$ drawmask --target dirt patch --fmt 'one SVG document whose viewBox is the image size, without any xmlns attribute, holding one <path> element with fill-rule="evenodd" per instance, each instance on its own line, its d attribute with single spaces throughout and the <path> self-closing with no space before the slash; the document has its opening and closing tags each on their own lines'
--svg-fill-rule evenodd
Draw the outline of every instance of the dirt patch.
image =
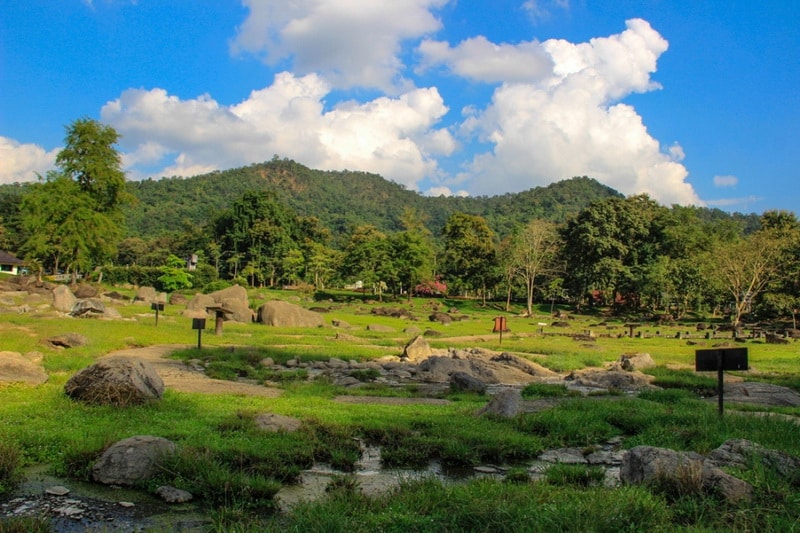
<svg viewBox="0 0 800 533">
<path fill-rule="evenodd" d="M 282 393 L 281 389 L 266 387 L 258 384 L 212 379 L 205 375 L 202 371 L 196 370 L 179 360 L 169 358 L 170 354 L 178 350 L 190 348 L 190 345 L 161 345 L 121 350 L 109 353 L 104 357 L 124 356 L 145 360 L 154 365 L 166 388 L 182 392 L 210 394 L 226 394 L 271 397 L 277 397 Z"/>
</svg>

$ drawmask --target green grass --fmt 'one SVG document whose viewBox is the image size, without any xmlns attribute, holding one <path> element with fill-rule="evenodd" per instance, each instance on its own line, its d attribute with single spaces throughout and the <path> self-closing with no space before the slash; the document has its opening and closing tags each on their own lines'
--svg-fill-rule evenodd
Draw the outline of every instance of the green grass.
<svg viewBox="0 0 800 533">
<path fill-rule="evenodd" d="M 565 330 L 546 326 L 542 335 L 538 322 L 554 322 L 544 309 L 539 316 L 520 318 L 518 306 L 509 313 L 468 300 L 415 300 L 411 309 L 419 321 L 374 316 L 363 301 L 338 300 L 321 304 L 331 308 L 324 328 L 274 328 L 256 324 L 225 323 L 221 337 L 205 330 L 202 351 L 196 348 L 197 334 L 177 307 L 168 306 L 155 327 L 153 314 L 145 304 L 119 305 L 124 321 L 101 321 L 18 314 L 0 315 L 0 350 L 42 353 L 50 380 L 42 386 L 0 384 L 0 492 L 14 485 L 19 467 L 47 463 L 56 474 L 86 480 L 90 465 L 111 442 L 134 435 L 156 435 L 176 441 L 181 451 L 153 483 L 168 483 L 194 492 L 206 504 L 218 531 L 604 531 L 741 530 L 780 531 L 797 530 L 796 516 L 800 515 L 800 481 L 780 479 L 774 472 L 756 468 L 740 474 L 756 487 L 756 501 L 732 508 L 701 494 L 668 493 L 641 487 L 598 488 L 596 470 L 561 465 L 547 474 L 548 483 L 530 482 L 524 465 L 545 449 L 567 446 L 590 447 L 621 436 L 624 448 L 643 444 L 706 453 L 730 438 L 744 438 L 800 456 L 796 425 L 776 417 L 753 417 L 754 406 L 744 406 L 720 419 L 714 403 L 701 399 L 716 391 L 716 378 L 693 373 L 695 348 L 711 347 L 711 340 L 692 346 L 674 336 L 688 327 L 642 325 L 643 338 L 619 337 L 626 331 L 620 318 L 601 324 L 598 316 L 574 317 Z M 659 366 L 648 371 L 662 388 L 638 396 L 576 397 L 560 385 L 531 384 L 522 391 L 526 399 L 555 398 L 553 408 L 507 420 L 474 416 L 487 397 L 446 394 L 448 405 L 334 402 L 339 394 L 416 398 L 420 390 L 373 383 L 374 371 L 352 371 L 364 383 L 359 389 L 340 389 L 325 379 L 310 380 L 304 369 L 279 371 L 260 364 L 267 357 L 280 364 L 295 358 L 307 362 L 337 359 L 365 362 L 387 355 L 399 355 L 411 336 L 402 331 L 409 326 L 440 331 L 445 336 L 427 339 L 434 348 L 482 348 L 509 352 L 562 372 L 608 363 L 629 352 L 649 352 Z M 160 402 L 121 409 L 78 404 L 65 397 L 63 387 L 70 375 L 111 351 L 154 344 L 185 345 L 174 357 L 200 360 L 212 376 L 227 379 L 245 378 L 281 387 L 282 395 L 276 398 L 181 393 L 168 389 Z M 281 485 L 296 482 L 301 472 L 315 463 L 329 463 L 346 472 L 354 469 L 360 454 L 359 441 L 381 446 L 385 466 L 425 466 L 434 458 L 446 466 L 465 467 L 488 463 L 512 466 L 518 473 L 513 484 L 486 480 L 454 485 L 427 480 L 406 484 L 387 497 L 365 497 L 349 477 L 330 489 L 323 501 L 303 505 L 290 515 L 274 515 L 273 496 Z M 753 372 L 740 374 L 800 390 L 796 346 L 747 342 Z M 255 427 L 254 416 L 268 412 L 299 418 L 304 424 L 297 433 L 265 433 Z M 74 332 L 87 336 L 89 345 L 67 350 L 54 350 L 41 342 L 49 336 Z M 426 320 L 435 302 L 443 311 L 456 306 L 468 319 L 445 326 Z M 491 332 L 494 316 L 506 314 L 511 332 L 500 338 Z M 346 320 L 354 329 L 340 330 L 356 340 L 337 340 L 331 319 Z M 572 338 L 589 330 L 598 335 L 594 343 Z M 367 331 L 368 324 L 390 325 L 395 332 Z M 799 408 L 758 409 L 797 416 Z M 279 291 L 262 291 L 268 299 L 290 296 Z M 16 531 L 8 520 L 0 522 L 0 531 Z M 402 301 L 375 305 L 406 306 Z"/>
</svg>

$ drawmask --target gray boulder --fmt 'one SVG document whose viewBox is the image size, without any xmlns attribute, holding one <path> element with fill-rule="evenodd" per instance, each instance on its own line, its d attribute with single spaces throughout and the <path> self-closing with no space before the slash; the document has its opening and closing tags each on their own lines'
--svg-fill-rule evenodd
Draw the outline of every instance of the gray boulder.
<svg viewBox="0 0 800 533">
<path fill-rule="evenodd" d="M 155 494 L 167 503 L 186 503 L 193 500 L 193 496 L 190 492 L 167 485 L 163 485 L 156 488 Z"/>
<path fill-rule="evenodd" d="M 137 289 L 134 299 L 134 301 L 142 301 L 146 303 L 153 303 L 165 300 L 159 300 L 158 292 L 152 287 L 144 286 Z"/>
<path fill-rule="evenodd" d="M 507 388 L 494 395 L 486 406 L 480 409 L 476 414 L 479 416 L 495 416 L 505 418 L 512 418 L 521 412 L 522 399 L 520 391 L 514 388 Z"/>
<path fill-rule="evenodd" d="M 402 357 L 411 361 L 420 361 L 432 356 L 432 351 L 430 346 L 426 339 L 420 335 L 417 335 L 416 337 L 407 343 L 403 350 Z"/>
<path fill-rule="evenodd" d="M 26 357 L 16 352 L 2 351 L 0 354 L 0 382 L 15 382 L 36 385 L 45 383 L 49 377 L 42 366 L 36 361 L 29 357 Z"/>
<path fill-rule="evenodd" d="M 748 403 L 771 406 L 780 406 L 795 407 L 800 406 L 800 394 L 789 388 L 766 383 L 750 382 L 742 382 L 738 383 L 725 383 L 723 393 L 724 400 L 727 402 Z"/>
<path fill-rule="evenodd" d="M 67 333 L 48 338 L 43 342 L 54 348 L 70 348 L 84 346 L 90 342 L 87 337 L 81 334 L 73 333 Z"/>
<path fill-rule="evenodd" d="M 302 422 L 301 420 L 291 417 L 270 413 L 264 413 L 256 416 L 254 420 L 257 428 L 263 431 L 270 432 L 294 432 L 300 429 Z"/>
<path fill-rule="evenodd" d="M 164 385 L 163 381 L 151 364 L 145 361 L 126 357 L 112 357 L 100 361 L 80 371 L 70 378 L 65 386 L 65 393 L 72 399 L 95 405 L 109 405 L 122 407 L 144 403 L 148 401 L 160 399 L 163 395 Z"/>
<path fill-rule="evenodd" d="M 650 368 L 656 367 L 656 363 L 648 353 L 630 353 L 621 355 L 617 362 L 621 370 L 628 372 L 639 371 Z"/>
<path fill-rule="evenodd" d="M 325 323 L 322 315 L 305 309 L 297 305 L 282 301 L 271 301 L 265 303 L 259 307 L 257 314 L 257 322 L 267 325 L 281 327 L 323 327 Z"/>
<path fill-rule="evenodd" d="M 609 390 L 616 390 L 624 392 L 636 392 L 645 389 L 652 388 L 651 382 L 655 378 L 637 371 L 628 372 L 615 370 L 593 369 L 585 369 L 570 373 L 564 380 L 574 385 L 590 388 L 595 388 Z"/>
<path fill-rule="evenodd" d="M 753 487 L 746 482 L 726 473 L 700 455 L 693 452 L 680 452 L 668 449 L 645 446 L 637 446 L 628 451 L 623 457 L 620 469 L 620 480 L 625 483 L 654 485 L 670 491 L 676 495 L 689 494 L 697 494 L 702 492 L 715 493 L 732 503 L 748 501 L 752 498 Z"/>
<path fill-rule="evenodd" d="M 232 320 L 238 322 L 249 323 L 253 321 L 254 313 L 250 307 L 246 289 L 238 285 L 236 285 L 211 293 L 208 296 L 212 298 L 216 304 L 232 311 L 233 312 L 226 316 L 226 320 Z"/>
<path fill-rule="evenodd" d="M 100 299 L 91 298 L 87 299 L 78 300 L 73 307 L 70 314 L 77 317 L 95 317 L 102 316 L 106 313 L 106 308 L 104 304 Z"/>
<path fill-rule="evenodd" d="M 77 301 L 77 299 L 70 289 L 64 285 L 58 285 L 52 289 L 53 301 L 53 308 L 59 311 L 66 313 L 71 312 Z"/>
<path fill-rule="evenodd" d="M 176 451 L 176 444 L 164 438 L 152 436 L 134 436 L 117 442 L 106 450 L 92 468 L 92 477 L 94 481 L 105 484 L 130 486 L 153 477 L 158 471 L 159 466 L 164 459 Z"/>
<path fill-rule="evenodd" d="M 464 372 L 455 372 L 450 375 L 449 384 L 451 388 L 456 391 L 484 394 L 486 390 L 486 385 L 484 382 L 468 373 Z"/>
<path fill-rule="evenodd" d="M 800 459 L 779 450 L 770 449 L 748 440 L 742 439 L 732 439 L 727 441 L 708 455 L 707 462 L 717 467 L 733 467 L 743 469 L 748 468 L 755 462 L 761 463 L 771 468 L 783 476 L 793 479 L 800 479 Z"/>
<path fill-rule="evenodd" d="M 83 283 L 77 286 L 73 292 L 76 298 L 81 299 L 94 298 L 98 296 L 98 289 L 91 285 Z"/>
</svg>

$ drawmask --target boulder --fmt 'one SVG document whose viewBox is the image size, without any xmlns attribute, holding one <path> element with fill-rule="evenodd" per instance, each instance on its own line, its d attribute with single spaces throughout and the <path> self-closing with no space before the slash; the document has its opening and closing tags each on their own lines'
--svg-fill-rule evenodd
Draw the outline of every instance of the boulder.
<svg viewBox="0 0 800 533">
<path fill-rule="evenodd" d="M 43 342 L 54 348 L 70 348 L 84 346 L 90 342 L 87 337 L 81 334 L 73 333 L 67 333 L 48 338 Z"/>
<path fill-rule="evenodd" d="M 257 322 L 271 326 L 284 327 L 323 327 L 325 323 L 322 315 L 307 310 L 297 305 L 282 301 L 273 301 L 265 303 L 259 307 L 257 314 Z"/>
<path fill-rule="evenodd" d="M 747 483 L 726 473 L 711 463 L 706 463 L 702 456 L 693 452 L 681 452 L 673 450 L 648 446 L 637 446 L 628 451 L 623 457 L 620 469 L 620 480 L 625 483 L 654 485 L 673 492 L 677 495 L 710 492 L 719 494 L 732 503 L 749 500 L 752 496 L 752 487 Z"/>
<path fill-rule="evenodd" d="M 249 306 L 249 302 L 245 299 L 243 300 L 232 298 L 225 298 L 218 302 L 222 307 L 231 311 L 231 313 L 226 313 L 226 319 L 243 323 L 249 323 L 253 322 L 255 314 Z"/>
<path fill-rule="evenodd" d="M 403 350 L 402 358 L 412 361 L 420 361 L 426 359 L 432 355 L 431 347 L 425 338 L 418 334 L 416 337 L 407 343 Z"/>
<path fill-rule="evenodd" d="M 452 323 L 453 319 L 449 314 L 441 312 L 433 312 L 429 317 L 429 321 L 434 322 L 438 322 L 443 325 L 447 325 Z"/>
<path fill-rule="evenodd" d="M 733 467 L 743 469 L 750 467 L 753 462 L 759 462 L 771 468 L 780 474 L 790 479 L 800 479 L 800 459 L 779 450 L 770 449 L 748 440 L 742 439 L 732 439 L 727 441 L 708 455 L 707 462 L 717 467 Z"/>
<path fill-rule="evenodd" d="M 486 390 L 486 384 L 482 381 L 468 373 L 464 372 L 455 372 L 450 375 L 449 384 L 452 390 L 457 391 L 473 393 L 484 394 Z"/>
<path fill-rule="evenodd" d="M 217 304 L 215 300 L 209 295 L 198 293 L 187 303 L 186 309 L 183 313 L 183 315 L 189 318 L 209 318 L 207 308 L 216 306 Z"/>
<path fill-rule="evenodd" d="M 87 299 L 78 300 L 73 307 L 70 314 L 77 317 L 93 317 L 102 316 L 106 313 L 106 308 L 103 302 L 98 299 L 91 298 Z"/>
<path fill-rule="evenodd" d="M 520 391 L 514 388 L 507 388 L 494 395 L 486 406 L 480 409 L 476 414 L 479 416 L 495 416 L 505 418 L 512 418 L 521 412 L 522 397 Z"/>
<path fill-rule="evenodd" d="M 627 372 L 614 370 L 592 369 L 585 369 L 570 373 L 564 380 L 578 386 L 610 390 L 616 390 L 624 392 L 636 392 L 645 389 L 652 388 L 651 381 L 655 378 L 637 371 L 631 372 Z"/>
<path fill-rule="evenodd" d="M 80 371 L 70 378 L 65 386 L 65 393 L 72 399 L 95 405 L 109 405 L 122 407 L 143 403 L 161 398 L 164 390 L 164 383 L 151 364 L 145 361 L 126 357 L 112 357 L 100 361 Z"/>
<path fill-rule="evenodd" d="M 193 496 L 190 492 L 167 485 L 163 485 L 156 488 L 155 494 L 167 503 L 186 503 L 193 500 Z"/>
<path fill-rule="evenodd" d="M 298 419 L 286 416 L 270 413 L 264 413 L 256 416 L 254 420 L 257 428 L 267 432 L 294 432 L 300 429 L 302 421 Z"/>
<path fill-rule="evenodd" d="M 77 301 L 77 299 L 70 289 L 64 285 L 58 285 L 52 290 L 53 298 L 53 308 L 59 311 L 67 313 L 71 312 Z"/>
<path fill-rule="evenodd" d="M 153 303 L 165 300 L 160 300 L 155 288 L 147 286 L 143 286 L 138 288 L 134 297 L 134 302 L 141 301 L 148 303 Z"/>
<path fill-rule="evenodd" d="M 109 485 L 119 485 L 130 486 L 153 477 L 158 471 L 160 463 L 167 457 L 176 452 L 176 445 L 171 441 L 160 437 L 150 436 L 134 436 L 119 441 L 108 448 L 92 467 L 92 477 L 94 481 Z"/>
<path fill-rule="evenodd" d="M 628 372 L 639 371 L 650 368 L 656 367 L 656 363 L 648 353 L 632 353 L 621 355 L 617 362 L 620 368 L 624 371 Z"/>
<path fill-rule="evenodd" d="M 748 403 L 771 406 L 780 406 L 795 407 L 800 406 L 800 394 L 793 390 L 786 387 L 766 383 L 752 382 L 741 382 L 739 383 L 725 383 L 724 388 L 723 395 L 725 402 Z"/>
<path fill-rule="evenodd" d="M 44 370 L 42 366 L 35 361 L 16 352 L 2 351 L 0 354 L 0 382 L 16 382 L 37 385 L 45 383 L 48 379 L 48 375 Z"/>
<path fill-rule="evenodd" d="M 171 305 L 185 305 L 188 303 L 188 299 L 185 295 L 181 293 L 174 292 L 169 295 L 168 302 Z"/>
<path fill-rule="evenodd" d="M 74 289 L 73 293 L 77 299 L 81 299 L 94 298 L 98 296 L 98 289 L 91 285 L 83 283 L 79 285 Z"/>
</svg>

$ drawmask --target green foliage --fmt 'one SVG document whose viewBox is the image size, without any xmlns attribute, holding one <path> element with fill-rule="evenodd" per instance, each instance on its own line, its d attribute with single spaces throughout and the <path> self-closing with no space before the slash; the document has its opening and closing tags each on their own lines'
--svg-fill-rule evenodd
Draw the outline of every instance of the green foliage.
<svg viewBox="0 0 800 533">
<path fill-rule="evenodd" d="M 27 516 L 25 517 L 4 517 L 0 518 L 0 533 L 51 533 L 53 530 L 49 519 L 45 517 L 33 516 Z"/>
<path fill-rule="evenodd" d="M 192 287 L 192 275 L 186 271 L 184 261 L 176 256 L 170 255 L 167 260 L 167 264 L 159 268 L 163 274 L 157 278 L 158 283 L 157 288 L 163 291 L 172 292 L 183 289 L 187 289 Z"/>
<path fill-rule="evenodd" d="M 598 466 L 591 466 L 576 464 L 559 464 L 551 465 L 545 472 L 545 478 L 548 483 L 555 485 L 582 487 L 601 485 L 605 476 L 605 469 Z"/>
</svg>

